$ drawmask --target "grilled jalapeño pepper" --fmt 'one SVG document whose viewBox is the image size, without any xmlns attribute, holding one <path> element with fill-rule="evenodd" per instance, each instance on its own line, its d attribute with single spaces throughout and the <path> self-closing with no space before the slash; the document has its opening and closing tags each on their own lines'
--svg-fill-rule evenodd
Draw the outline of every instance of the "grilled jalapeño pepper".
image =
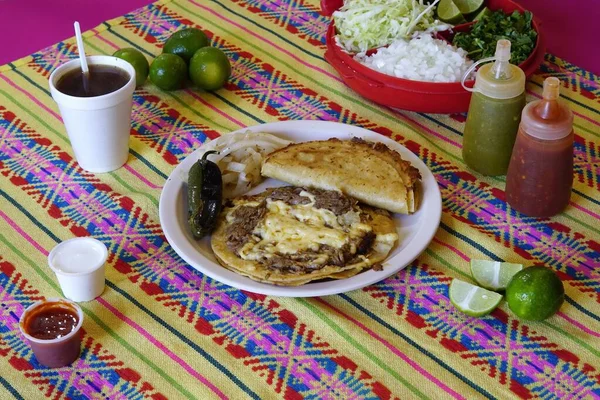
<svg viewBox="0 0 600 400">
<path fill-rule="evenodd" d="M 220 168 L 213 162 L 206 159 L 208 155 L 219 152 L 213 151 L 208 151 L 190 168 L 188 179 L 188 209 L 189 207 L 188 221 L 191 231 L 195 238 L 200 238 L 211 232 L 215 227 L 222 203 L 222 178 Z"/>
</svg>

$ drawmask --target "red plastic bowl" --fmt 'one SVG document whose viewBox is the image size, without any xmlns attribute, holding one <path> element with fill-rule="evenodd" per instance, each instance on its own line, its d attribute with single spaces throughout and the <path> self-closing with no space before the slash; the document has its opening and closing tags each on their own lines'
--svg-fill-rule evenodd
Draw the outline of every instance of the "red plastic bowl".
<svg viewBox="0 0 600 400">
<path fill-rule="evenodd" d="M 335 27 L 332 19 L 329 26 L 326 39 L 327 49 L 325 53 L 325 58 L 340 75 L 346 85 L 364 97 L 376 103 L 394 108 L 427 113 L 455 113 L 468 111 L 471 93 L 463 89 L 460 83 L 442 83 L 418 81 L 399 78 L 384 74 L 371 69 L 355 60 L 335 43 Z M 534 17 L 533 26 L 538 35 L 536 45 L 531 55 L 519 65 L 527 77 L 531 76 L 542 62 L 545 54 L 545 47 L 544 36 L 539 28 L 540 24 Z M 516 10 L 525 11 L 523 7 L 509 0 L 487 0 L 487 7 L 492 10 L 502 10 L 506 13 L 511 13 Z M 342 0 L 321 0 L 321 7 L 324 14 L 330 15 L 342 5 Z M 471 24 L 454 26 L 453 32 L 462 31 L 470 29 Z M 445 32 L 439 34 L 449 40 L 454 33 Z M 472 87 L 474 81 L 466 81 L 467 86 Z"/>
</svg>

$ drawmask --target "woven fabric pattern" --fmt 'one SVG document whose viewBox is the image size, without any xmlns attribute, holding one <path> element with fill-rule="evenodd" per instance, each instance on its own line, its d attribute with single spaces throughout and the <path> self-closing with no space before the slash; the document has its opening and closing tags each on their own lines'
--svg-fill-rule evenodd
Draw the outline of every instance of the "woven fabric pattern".
<svg viewBox="0 0 600 400">
<path fill-rule="evenodd" d="M 83 33 L 88 54 L 111 54 L 118 48 L 135 47 L 152 60 L 170 34 L 184 26 L 198 26 L 210 36 L 211 44 L 225 51 L 232 63 L 233 76 L 224 88 L 212 94 L 191 89 L 163 93 L 149 82 L 135 92 L 130 154 L 126 167 L 98 176 L 84 171 L 76 163 L 56 105 L 49 94 L 48 77 L 59 64 L 76 57 L 74 40 L 68 40 L 0 68 L 0 398 L 201 399 L 301 399 L 490 398 L 600 399 L 600 78 L 549 54 L 527 85 L 528 101 L 540 98 L 542 83 L 547 76 L 560 77 L 563 97 L 575 115 L 575 182 L 570 204 L 565 212 L 551 219 L 533 219 L 518 214 L 505 203 L 504 178 L 488 178 L 468 172 L 460 155 L 465 114 L 447 116 L 393 111 L 366 101 L 348 89 L 323 58 L 328 19 L 320 14 L 317 0 L 176 0 L 155 3 Z M 230 131 L 260 123 L 298 119 L 329 120 L 360 126 L 395 139 L 419 156 L 433 172 L 442 191 L 443 213 L 440 228 L 428 249 L 406 269 L 375 285 L 340 295 L 309 299 L 276 298 L 239 291 L 204 276 L 181 260 L 165 239 L 159 223 L 158 201 L 163 183 L 177 164 L 203 143 Z M 49 369 L 39 365 L 17 328 L 22 310 L 40 298 L 63 295 L 47 263 L 47 254 L 58 242 L 77 236 L 94 236 L 109 247 L 106 290 L 100 299 L 82 304 L 85 315 L 82 357 L 72 367 Z M 448 286 L 453 277 L 470 280 L 469 261 L 472 257 L 552 267 L 564 282 L 567 298 L 559 313 L 542 323 L 517 320 L 504 303 L 488 317 L 470 318 L 456 311 L 448 299 Z"/>
</svg>

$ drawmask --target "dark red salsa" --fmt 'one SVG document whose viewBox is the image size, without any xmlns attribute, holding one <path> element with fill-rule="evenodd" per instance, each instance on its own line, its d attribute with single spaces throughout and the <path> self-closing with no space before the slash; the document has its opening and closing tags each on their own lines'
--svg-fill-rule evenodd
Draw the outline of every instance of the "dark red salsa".
<svg viewBox="0 0 600 400">
<path fill-rule="evenodd" d="M 36 339 L 45 340 L 50 340 L 66 336 L 75 329 L 79 321 L 77 313 L 71 306 L 65 303 L 57 302 L 51 302 L 43 304 L 31 311 L 24 322 L 24 328 L 25 332 Z"/>
</svg>

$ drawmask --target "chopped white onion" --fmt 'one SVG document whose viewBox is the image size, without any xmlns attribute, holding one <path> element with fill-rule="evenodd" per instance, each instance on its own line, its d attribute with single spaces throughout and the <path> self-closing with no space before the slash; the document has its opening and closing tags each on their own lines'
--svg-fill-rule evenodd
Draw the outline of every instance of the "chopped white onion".
<svg viewBox="0 0 600 400">
<path fill-rule="evenodd" d="M 472 63 L 467 57 L 467 52 L 462 49 L 454 47 L 442 40 L 435 39 L 429 34 L 419 34 L 409 40 L 403 39 L 396 40 L 386 48 L 379 48 L 376 53 L 368 56 L 364 53 L 357 54 L 354 58 L 368 67 L 385 74 L 401 78 L 420 81 L 443 82 L 459 82 Z"/>
<path fill-rule="evenodd" d="M 207 158 L 216 163 L 222 172 L 223 186 L 223 198 L 231 198 L 241 196 L 260 183 L 262 179 L 260 172 L 264 157 L 273 151 L 286 146 L 292 142 L 268 133 L 247 131 L 224 135 L 205 146 L 205 151 L 216 150 L 220 154 L 211 154 Z"/>
</svg>

